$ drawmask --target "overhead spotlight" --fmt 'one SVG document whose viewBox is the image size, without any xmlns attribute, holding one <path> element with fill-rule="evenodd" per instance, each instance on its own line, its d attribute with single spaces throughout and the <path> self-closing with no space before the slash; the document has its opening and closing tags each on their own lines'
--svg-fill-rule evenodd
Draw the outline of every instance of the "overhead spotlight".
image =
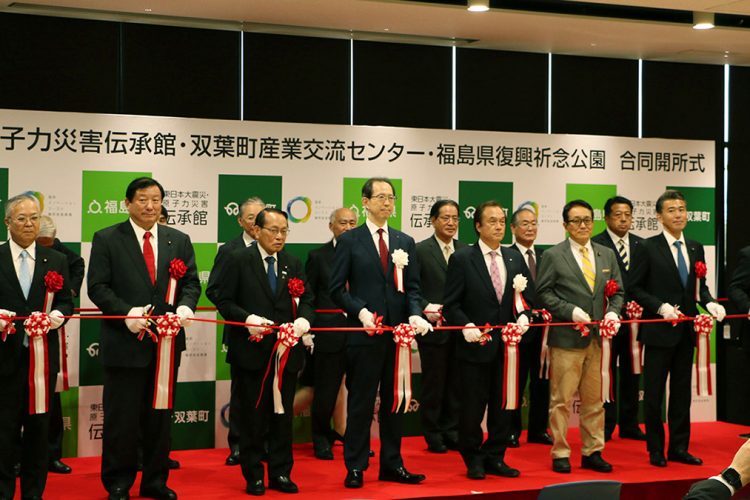
<svg viewBox="0 0 750 500">
<path fill-rule="evenodd" d="M 468 0 L 468 10 L 471 12 L 485 12 L 489 10 L 489 0 Z"/>
<path fill-rule="evenodd" d="M 715 18 L 714 13 L 709 12 L 705 12 L 693 11 L 693 23 L 694 21 L 693 29 L 700 30 L 711 29 L 715 27 L 714 22 Z"/>
</svg>

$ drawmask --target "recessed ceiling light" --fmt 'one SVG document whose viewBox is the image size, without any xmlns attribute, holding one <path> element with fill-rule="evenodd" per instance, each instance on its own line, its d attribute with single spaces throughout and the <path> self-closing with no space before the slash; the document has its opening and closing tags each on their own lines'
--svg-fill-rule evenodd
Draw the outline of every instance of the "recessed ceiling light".
<svg viewBox="0 0 750 500">
<path fill-rule="evenodd" d="M 471 12 L 485 12 L 489 10 L 489 0 L 468 0 L 468 10 Z"/>
</svg>

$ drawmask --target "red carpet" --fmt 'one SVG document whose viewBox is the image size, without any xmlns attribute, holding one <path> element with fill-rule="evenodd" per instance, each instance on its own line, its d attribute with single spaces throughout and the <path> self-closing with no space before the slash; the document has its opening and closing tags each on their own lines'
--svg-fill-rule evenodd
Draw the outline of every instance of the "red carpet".
<svg viewBox="0 0 750 500">
<path fill-rule="evenodd" d="M 735 452 L 743 441 L 737 434 L 747 431 L 747 427 L 722 423 L 693 424 L 690 451 L 704 460 L 704 465 L 700 467 L 671 463 L 664 470 L 648 465 L 645 443 L 615 438 L 607 444 L 603 456 L 615 466 L 613 474 L 600 474 L 580 469 L 580 441 L 577 429 L 572 429 L 569 436 L 574 452 L 571 461 L 574 470 L 568 476 L 552 473 L 548 446 L 523 443 L 520 449 L 509 449 L 505 461 L 522 471 L 519 478 L 509 479 L 490 476 L 484 481 L 473 481 L 465 478 L 465 467 L 456 451 L 441 456 L 426 452 L 423 439 L 419 437 L 405 438 L 402 449 L 406 466 L 410 471 L 427 474 L 427 480 L 420 486 L 409 486 L 377 481 L 378 464 L 377 456 L 371 460 L 371 468 L 365 474 L 365 487 L 359 490 L 349 490 L 343 487 L 345 472 L 340 444 L 333 449 L 337 459 L 330 462 L 315 460 L 310 444 L 295 446 L 295 466 L 291 478 L 300 486 L 300 494 L 293 496 L 267 490 L 266 497 L 308 499 L 370 498 L 376 499 L 401 498 L 459 497 L 480 494 L 491 494 L 492 498 L 535 499 L 540 489 L 547 484 L 594 479 L 611 479 L 623 482 L 622 499 L 661 500 L 679 499 L 694 481 L 716 474 L 729 464 Z M 172 456 L 181 462 L 182 468 L 170 474 L 169 486 L 176 490 L 180 499 L 229 499 L 244 495 L 245 484 L 239 468 L 224 466 L 227 449 L 210 449 L 174 452 Z M 50 474 L 45 496 L 47 500 L 63 500 L 107 498 L 99 478 L 100 458 L 66 459 L 75 471 L 68 476 Z M 130 494 L 135 496 L 139 489 L 137 480 Z M 377 443 L 373 443 L 377 454 Z"/>
</svg>

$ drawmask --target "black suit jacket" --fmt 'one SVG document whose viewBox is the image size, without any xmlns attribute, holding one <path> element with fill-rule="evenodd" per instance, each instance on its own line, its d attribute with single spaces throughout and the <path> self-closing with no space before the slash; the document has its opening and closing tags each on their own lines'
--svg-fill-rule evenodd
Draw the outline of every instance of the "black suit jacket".
<svg viewBox="0 0 750 500">
<path fill-rule="evenodd" d="M 56 293 L 50 310 L 58 310 L 65 316 L 72 314 L 72 301 L 70 289 L 65 283 L 69 283 L 68 264 L 65 256 L 54 250 L 36 244 L 36 259 L 28 299 L 24 298 L 16 273 L 9 244 L 6 242 L 0 246 L 0 275 L 3 281 L 0 287 L 0 308 L 15 312 L 17 316 L 25 317 L 33 312 L 42 311 L 46 289 L 44 282 L 44 277 L 48 271 L 55 271 L 63 276 L 63 289 Z M 28 348 L 23 346 L 25 332 L 22 319 L 15 321 L 16 334 L 8 336 L 5 342 L 0 342 L 0 377 L 4 377 L 20 369 L 24 363 L 28 364 L 29 355 Z M 50 375 L 54 375 L 59 369 L 58 335 L 52 330 L 48 336 L 48 359 Z"/>
<path fill-rule="evenodd" d="M 541 307 L 536 290 L 536 285 L 529 270 L 528 275 L 528 285 L 524 294 L 530 308 L 539 308 Z M 535 328 L 530 328 L 522 338 L 521 343 L 523 344 L 527 344 L 537 340 L 541 341 L 542 331 L 542 327 L 533 327 Z M 537 246 L 534 246 L 534 252 L 536 261 L 537 269 L 538 270 L 542 260 L 543 250 Z M 522 263 L 528 271 L 528 266 L 526 262 L 526 258 L 516 243 L 508 246 L 522 254 Z"/>
<path fill-rule="evenodd" d="M 79 296 L 85 273 L 85 263 L 83 258 L 63 244 L 59 239 L 55 238 L 51 248 L 65 255 L 68 263 L 69 281 L 68 287 L 74 294 L 74 296 Z"/>
<path fill-rule="evenodd" d="M 229 255 L 234 251 L 238 249 L 246 248 L 245 242 L 242 233 L 240 236 L 226 242 L 219 248 L 210 273 L 206 291 L 206 296 L 214 305 L 218 305 L 219 287 L 219 278 L 221 271 L 227 260 Z M 225 346 L 227 343 L 227 325 L 224 325 L 223 331 L 222 342 Z"/>
<path fill-rule="evenodd" d="M 305 268 L 309 285 L 315 297 L 314 305 L 316 310 L 321 309 L 339 309 L 338 305 L 333 301 L 329 293 L 329 287 L 331 268 L 335 252 L 332 240 L 322 246 L 309 252 Z M 346 343 L 346 332 L 316 332 L 315 337 L 315 351 L 332 353 L 341 351 Z M 340 313 L 316 313 L 314 327 L 343 327 L 347 325 L 346 317 Z"/>
<path fill-rule="evenodd" d="M 420 275 L 420 286 L 422 298 L 421 306 L 423 310 L 430 303 L 443 304 L 447 269 L 448 265 L 445 260 L 442 248 L 438 243 L 434 235 L 416 244 L 416 253 L 419 261 Z M 436 331 L 417 338 L 419 344 L 430 344 L 437 345 L 444 344 L 453 336 L 451 331 Z M 455 251 L 466 247 L 466 244 L 454 238 L 453 243 Z"/>
<path fill-rule="evenodd" d="M 687 251 L 689 257 L 687 286 L 683 287 L 677 268 L 666 238 L 662 233 L 647 239 L 642 243 L 640 252 L 631 269 L 631 296 L 644 308 L 643 319 L 662 318 L 656 313 L 663 303 L 679 306 L 681 312 L 688 316 L 695 316 L 697 312 L 695 296 L 696 292 L 696 283 L 695 264 L 699 261 L 706 262 L 702 244 L 692 240 L 685 240 Z M 643 323 L 640 327 L 640 339 L 646 345 L 669 347 L 677 345 L 686 330 L 694 341 L 695 335 L 691 325 L 674 328 L 670 322 L 663 323 Z M 714 301 L 706 285 L 705 278 L 701 280 L 699 293 L 701 305 Z"/>
<path fill-rule="evenodd" d="M 157 273 L 155 284 L 151 283 L 140 244 L 129 221 L 125 221 L 96 232 L 93 239 L 87 280 L 89 297 L 104 315 L 126 316 L 131 308 L 150 304 L 155 307 L 153 314 L 160 315 L 175 311 L 178 306 L 184 305 L 195 311 L 201 289 L 196 267 L 194 251 L 189 236 L 173 228 L 157 224 L 158 254 Z M 156 344 L 145 337 L 141 342 L 127 327 L 122 319 L 101 320 L 99 357 L 104 366 L 138 368 L 147 367 L 155 357 Z M 169 264 L 175 258 L 182 259 L 187 267 L 186 275 L 178 281 L 175 304 L 171 306 L 166 303 L 166 292 L 169 281 Z M 182 328 L 176 339 L 175 349 L 178 354 L 185 350 L 185 334 Z"/>
<path fill-rule="evenodd" d="M 492 325 L 505 324 L 514 320 L 513 309 L 513 301 L 514 291 L 512 286 L 513 278 L 520 274 L 530 279 L 527 267 L 524 264 L 523 257 L 517 250 L 506 247 L 501 248 L 501 254 L 507 271 L 502 302 L 498 302 L 491 278 L 479 245 L 475 244 L 457 251 L 451 256 L 448 266 L 446 282 L 444 312 L 449 325 L 462 326 L 472 322 L 479 328 L 488 323 Z M 500 330 L 492 330 L 492 340 L 486 344 L 470 343 L 461 338 L 457 341 L 456 354 L 459 359 L 474 362 L 489 362 L 496 356 L 503 343 Z"/>
<path fill-rule="evenodd" d="M 692 484 L 689 491 L 683 498 L 683 500 L 727 500 L 731 497 L 729 488 L 718 480 L 712 479 L 706 479 Z"/>
<path fill-rule="evenodd" d="M 220 313 L 227 321 L 244 322 L 250 314 L 262 316 L 278 325 L 294 321 L 292 310 L 292 298 L 288 289 L 288 282 L 293 278 L 301 279 L 305 284 L 305 293 L 301 296 L 297 312 L 297 317 L 304 317 L 312 323 L 314 319 L 313 304 L 314 297 L 299 259 L 283 250 L 277 253 L 277 285 L 276 294 L 272 293 L 265 268 L 257 244 L 238 249 L 230 253 L 219 277 L 220 283 L 217 304 Z M 249 332 L 245 326 L 227 325 L 227 343 L 228 347 L 227 362 L 247 370 L 258 370 L 265 369 L 277 338 L 276 334 L 266 335 L 261 342 L 249 341 Z M 304 348 L 301 341 L 291 350 L 286 367 L 287 371 L 297 371 L 301 369 L 304 358 Z"/>
<path fill-rule="evenodd" d="M 623 282 L 625 297 L 624 304 L 633 299 L 630 289 L 632 288 L 632 279 L 630 271 L 632 270 L 640 252 L 644 238 L 629 232 L 629 245 L 628 254 L 630 262 L 630 270 L 626 270 L 618 249 L 608 232 L 605 230 L 591 238 L 593 241 L 608 247 L 614 251 L 620 270 Z"/>
<path fill-rule="evenodd" d="M 733 307 L 733 312 L 740 314 L 747 314 L 750 309 L 750 246 L 740 249 L 739 258 L 734 273 L 728 286 L 727 293 Z M 741 341 L 744 348 L 750 347 L 750 322 L 746 319 L 739 319 L 737 320 L 732 320 L 732 328 L 739 327 Z"/>
</svg>

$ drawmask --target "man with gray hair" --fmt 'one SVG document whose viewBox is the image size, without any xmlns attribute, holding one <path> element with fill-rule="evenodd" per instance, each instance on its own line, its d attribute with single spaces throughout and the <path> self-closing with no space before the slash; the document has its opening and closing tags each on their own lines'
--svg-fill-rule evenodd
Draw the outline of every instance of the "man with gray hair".
<svg viewBox="0 0 750 500">
<path fill-rule="evenodd" d="M 235 250 L 251 246 L 257 238 L 256 232 L 255 219 L 258 213 L 265 208 L 265 203 L 258 197 L 250 197 L 241 204 L 237 219 L 238 223 L 243 230 L 242 234 L 235 238 L 224 243 L 219 249 L 214 261 L 213 267 L 210 273 L 206 291 L 206 296 L 216 305 L 220 286 L 217 279 L 229 255 Z M 239 436 L 240 406 L 236 389 L 234 369 L 230 364 L 230 371 L 231 379 L 228 441 L 230 453 L 224 463 L 230 466 L 239 465 Z M 222 343 L 226 346 L 226 326 L 225 328 Z"/>
<path fill-rule="evenodd" d="M 22 498 L 42 498 L 46 483 L 48 462 L 49 394 L 53 390 L 59 366 L 57 336 L 54 331 L 47 337 L 46 348 L 26 331 L 23 321 L 11 318 L 29 317 L 34 312 L 48 313 L 51 331 L 63 325 L 64 316 L 73 313 L 67 263 L 64 256 L 50 249 L 36 244 L 40 223 L 40 207 L 37 199 L 27 193 L 10 198 L 6 204 L 4 221 L 9 232 L 9 241 L 0 245 L 0 270 L 5 286 L 0 287 L 0 328 L 4 341 L 0 343 L 0 400 L 2 404 L 0 411 L 0 498 L 13 498 L 15 493 L 15 479 L 13 448 L 23 427 L 20 482 Z M 51 304 L 47 303 L 48 290 L 45 282 L 48 278 L 62 284 L 62 288 L 54 292 Z M 34 359 L 41 356 L 47 357 L 47 376 L 34 367 Z"/>
</svg>

